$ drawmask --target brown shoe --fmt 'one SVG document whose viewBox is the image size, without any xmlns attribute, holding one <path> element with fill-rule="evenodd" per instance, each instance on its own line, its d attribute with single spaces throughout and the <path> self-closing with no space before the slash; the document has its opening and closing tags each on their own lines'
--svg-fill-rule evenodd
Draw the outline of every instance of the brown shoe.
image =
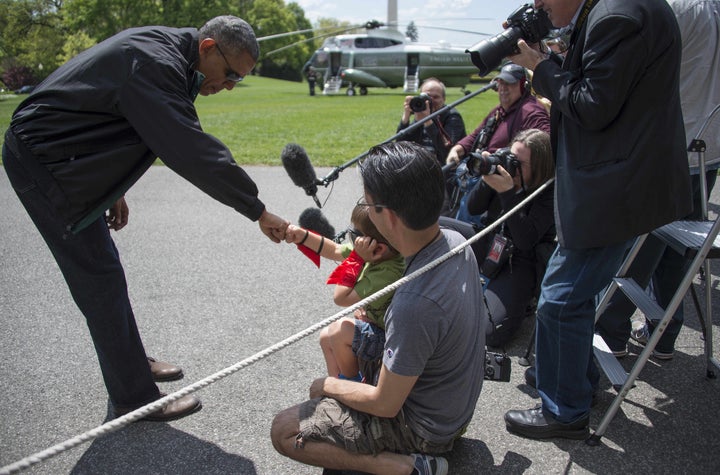
<svg viewBox="0 0 720 475">
<path fill-rule="evenodd" d="M 145 416 L 145 417 L 138 420 L 161 422 L 166 422 L 182 418 L 200 410 L 202 406 L 201 400 L 191 395 L 187 395 L 179 399 L 168 404 L 162 408 Z M 131 412 L 136 409 L 123 408 L 114 410 L 115 418 L 120 417 Z M 167 394 L 161 393 L 161 398 Z"/>
<path fill-rule="evenodd" d="M 184 376 L 182 369 L 175 365 L 169 363 L 158 361 L 152 357 L 147 357 L 153 377 L 154 381 L 158 382 L 171 381 L 182 379 Z"/>
</svg>

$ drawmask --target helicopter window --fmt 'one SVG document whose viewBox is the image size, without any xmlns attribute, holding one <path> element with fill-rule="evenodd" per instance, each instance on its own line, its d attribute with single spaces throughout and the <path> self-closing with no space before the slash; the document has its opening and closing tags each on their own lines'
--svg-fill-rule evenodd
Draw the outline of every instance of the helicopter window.
<svg viewBox="0 0 720 475">
<path fill-rule="evenodd" d="M 355 48 L 383 48 L 399 44 L 402 42 L 386 38 L 363 37 L 355 39 Z"/>
</svg>

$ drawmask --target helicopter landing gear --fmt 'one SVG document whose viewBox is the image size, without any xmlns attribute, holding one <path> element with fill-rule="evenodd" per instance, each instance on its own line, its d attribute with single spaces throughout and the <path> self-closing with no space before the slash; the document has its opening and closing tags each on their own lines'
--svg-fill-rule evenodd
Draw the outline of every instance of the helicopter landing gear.
<svg viewBox="0 0 720 475">
<path fill-rule="evenodd" d="M 360 95 L 363 96 L 367 95 L 368 92 L 367 87 L 363 86 L 361 86 L 360 89 Z"/>
<path fill-rule="evenodd" d="M 346 94 L 348 96 L 354 96 L 356 95 L 356 91 L 355 90 L 352 86 L 347 89 Z"/>
</svg>

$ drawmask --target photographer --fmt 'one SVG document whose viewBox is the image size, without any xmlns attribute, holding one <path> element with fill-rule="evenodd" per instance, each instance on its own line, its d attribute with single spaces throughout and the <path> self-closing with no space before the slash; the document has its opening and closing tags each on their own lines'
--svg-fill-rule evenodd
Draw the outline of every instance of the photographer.
<svg viewBox="0 0 720 475">
<path fill-rule="evenodd" d="M 545 108 L 531 93 L 524 68 L 515 64 L 507 63 L 493 80 L 497 85 L 498 95 L 500 103 L 492 110 L 475 130 L 452 147 L 446 157 L 446 163 L 458 165 L 462 159 L 470 153 L 487 151 L 492 153 L 501 148 L 509 146 L 511 138 L 521 131 L 528 129 L 538 129 L 550 133 L 550 122 L 548 112 Z M 469 191 L 474 184 L 473 181 L 463 189 L 462 176 L 458 176 L 456 180 L 449 181 L 451 186 L 450 193 L 454 196 L 450 205 L 451 212 L 447 214 L 465 221 L 475 221 L 468 214 L 466 206 L 461 206 L 461 192 Z M 455 190 L 456 186 L 460 186 L 461 190 Z"/>
<path fill-rule="evenodd" d="M 492 153 L 498 149 L 509 145 L 512 137 L 522 130 L 533 128 L 550 133 L 550 122 L 548 112 L 531 93 L 524 68 L 511 62 L 502 67 L 500 72 L 494 79 L 497 85 L 499 105 L 492 109 L 480 125 L 469 135 L 463 138 L 454 146 L 450 150 L 444 162 L 457 164 L 469 153 L 475 151 L 488 151 Z M 487 132 L 487 140 L 482 149 L 478 150 L 478 138 L 486 126 L 491 128 Z"/>
<path fill-rule="evenodd" d="M 487 345 L 501 347 L 509 341 L 520 326 L 526 314 L 526 309 L 537 292 L 542 278 L 547 260 L 555 245 L 555 226 L 553 212 L 553 187 L 550 186 L 498 228 L 473 246 L 481 273 L 489 280 L 485 293 L 491 327 L 487 337 Z M 508 168 L 498 165 L 494 173 L 484 175 L 469 195 L 467 205 L 472 214 L 483 214 L 483 224 L 488 227 L 554 175 L 554 169 L 549 134 L 538 129 L 529 129 L 519 133 L 512 141 L 510 160 L 515 160 Z M 444 219 L 441 224 L 457 228 L 458 224 Z M 492 253 L 501 247 L 504 251 L 498 254 Z M 491 154 L 484 152 L 485 159 Z"/>
<path fill-rule="evenodd" d="M 425 122 L 424 126 L 407 133 L 403 136 L 401 140 L 411 141 L 423 146 L 432 152 L 441 165 L 445 165 L 445 159 L 451 147 L 466 135 L 465 125 L 461 115 L 457 109 L 453 108 L 444 112 L 434 119 Z M 420 96 L 406 96 L 404 101 L 402 118 L 397 128 L 398 133 L 410 126 L 410 118 L 413 114 L 415 122 L 421 122 L 429 115 L 445 106 L 446 94 L 445 85 L 437 78 L 428 78 L 422 83 Z"/>
<path fill-rule="evenodd" d="M 608 285 L 621 263 L 626 250 L 636 237 L 689 214 L 692 208 L 683 119 L 679 92 L 681 37 L 675 16 L 666 2 L 654 0 L 535 0 L 535 6 L 544 10 L 555 28 L 569 26 L 572 32 L 565 58 L 539 50 L 539 45 L 517 40 L 520 53 L 510 56 L 513 61 L 533 71 L 533 87 L 552 102 L 552 149 L 556 166 L 555 211 L 559 244 L 550 258 L 541 287 L 536 323 L 536 386 L 543 404 L 524 410 L 510 410 L 504 415 L 508 431 L 533 439 L 560 438 L 587 439 L 592 398 L 599 385 L 599 373 L 592 358 L 595 321 L 595 297 Z"/>
</svg>

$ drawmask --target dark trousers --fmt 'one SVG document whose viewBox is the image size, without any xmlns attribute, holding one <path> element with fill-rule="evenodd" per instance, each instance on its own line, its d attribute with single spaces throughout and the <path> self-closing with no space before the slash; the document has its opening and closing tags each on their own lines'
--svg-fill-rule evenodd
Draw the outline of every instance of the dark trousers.
<svg viewBox="0 0 720 475">
<path fill-rule="evenodd" d="M 13 187 L 26 210 L 48 246 L 62 272 L 73 298 L 86 320 L 95 348 L 107 390 L 113 406 L 117 408 L 135 408 L 159 398 L 159 391 L 153 380 L 128 296 L 124 271 L 120 261 L 118 252 L 102 217 L 75 235 L 65 230 L 65 225 L 46 196 L 40 191 L 31 175 L 25 169 L 21 161 L 34 159 L 15 157 L 5 145 L 2 153 L 5 170 Z"/>
<path fill-rule="evenodd" d="M 646 240 L 627 273 L 642 287 L 647 287 L 652 279 L 655 298 L 662 309 L 667 307 L 684 277 L 691 262 L 667 246 L 657 238 L 651 234 Z M 630 319 L 636 308 L 622 292 L 616 292 L 598 321 L 596 329 L 612 350 L 620 350 L 625 348 L 631 331 Z M 674 345 L 681 329 L 684 319 L 683 305 L 681 304 L 666 328 L 656 347 L 659 352 L 670 353 L 674 351 Z M 694 208 L 693 213 L 684 219 L 688 220 L 697 220 L 702 218 L 702 210 L 699 175 L 691 175 Z M 710 170 L 706 175 L 707 192 L 709 196 L 717 178 L 717 170 Z M 649 321 L 648 325 L 651 332 L 658 322 Z"/>
<path fill-rule="evenodd" d="M 502 347 L 510 341 L 520 327 L 526 315 L 526 310 L 536 293 L 539 286 L 538 269 L 536 261 L 524 256 L 514 256 L 511 263 L 507 263 L 488 283 L 484 291 L 484 297 L 490 319 L 486 335 L 486 345 L 493 347 Z M 467 222 L 452 218 L 441 216 L 439 220 L 441 227 L 455 230 L 468 239 L 477 233 L 477 229 Z M 486 257 L 489 239 L 493 237 L 492 233 L 482 239 L 478 240 L 471 247 L 480 266 Z"/>
</svg>

